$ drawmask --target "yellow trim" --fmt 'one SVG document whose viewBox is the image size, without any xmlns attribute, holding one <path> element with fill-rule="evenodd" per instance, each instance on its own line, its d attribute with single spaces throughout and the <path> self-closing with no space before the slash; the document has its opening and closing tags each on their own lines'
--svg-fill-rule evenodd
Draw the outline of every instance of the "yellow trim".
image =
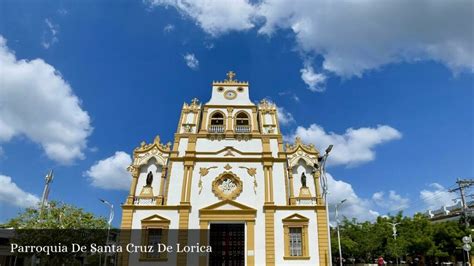
<svg viewBox="0 0 474 266">
<path fill-rule="evenodd" d="M 241 180 L 237 175 L 230 171 L 225 171 L 216 177 L 212 183 L 212 191 L 216 197 L 218 197 L 220 200 L 231 199 L 233 200 L 239 196 L 243 189 L 243 185 Z M 230 194 L 225 194 L 219 187 L 219 186 L 221 182 L 225 177 L 227 177 L 232 180 L 236 187 Z"/>
<path fill-rule="evenodd" d="M 163 204 L 164 193 L 165 191 L 165 185 L 167 170 L 167 166 L 162 166 L 162 171 L 161 175 L 160 186 L 159 195 L 161 199 L 161 202 L 158 204 L 161 205 Z"/>
<path fill-rule="evenodd" d="M 247 228 L 247 265 L 251 266 L 255 265 L 255 237 L 254 235 L 255 221 L 248 221 L 246 222 Z M 253 255 L 249 256 L 249 251 L 253 251 Z"/>
<path fill-rule="evenodd" d="M 189 216 L 190 210 L 188 209 L 180 209 L 179 212 L 179 229 L 186 229 L 184 230 L 179 230 L 178 235 L 178 243 L 182 246 L 186 245 L 188 241 L 188 236 L 189 220 Z M 186 253 L 182 252 L 177 254 L 177 265 L 187 265 L 187 257 Z"/>
<path fill-rule="evenodd" d="M 234 221 L 245 222 L 246 226 L 247 244 L 246 257 L 248 266 L 255 266 L 255 254 L 256 254 L 254 245 L 255 241 L 254 231 L 256 215 L 257 215 L 257 210 L 243 204 L 230 200 L 224 200 L 206 207 L 199 210 L 200 226 L 201 229 L 205 228 L 209 228 L 209 224 L 213 222 Z M 236 208 L 230 210 L 220 209 L 220 207 L 225 205 L 230 205 Z M 205 260 L 200 258 L 200 265 L 206 265 Z M 253 251 L 254 256 L 249 256 L 249 251 Z M 204 237 L 201 235 L 201 239 Z"/>
<path fill-rule="evenodd" d="M 122 212 L 122 218 L 120 238 L 120 245 L 125 246 L 130 243 L 131 239 L 131 233 L 133 214 L 133 210 L 131 209 L 123 209 Z M 119 265 L 129 266 L 129 254 L 128 252 L 124 252 L 119 254 Z"/>
<path fill-rule="evenodd" d="M 322 204 L 321 199 L 322 201 L 322 198 L 320 190 L 319 173 L 319 171 L 315 171 L 313 174 L 314 185 L 315 187 L 316 200 L 317 204 Z"/>
<path fill-rule="evenodd" d="M 207 124 L 208 114 L 207 116 L 208 112 L 208 108 L 209 107 L 205 106 L 202 112 L 201 128 L 196 132 L 207 132 Z"/>
<path fill-rule="evenodd" d="M 232 107 L 227 107 L 227 123 L 225 129 L 226 127 L 226 134 L 229 134 L 233 132 L 233 121 L 232 123 L 233 117 L 232 112 L 233 114 L 234 108 Z"/>
<path fill-rule="evenodd" d="M 161 243 L 166 245 L 168 242 L 168 231 L 170 222 L 171 221 L 163 217 L 156 214 L 141 220 L 142 230 L 142 236 L 141 241 L 143 247 L 149 245 L 149 229 L 162 229 Z M 167 253 L 160 253 L 158 257 L 148 257 L 149 253 L 140 253 L 139 261 L 167 261 Z"/>
<path fill-rule="evenodd" d="M 300 260 L 306 260 L 310 259 L 309 254 L 308 230 L 309 219 L 296 213 L 294 214 L 282 219 L 284 235 L 284 255 L 283 259 Z M 302 256 L 291 256 L 290 251 L 290 243 L 289 238 L 290 228 L 301 228 L 302 246 Z"/>
<path fill-rule="evenodd" d="M 270 192 L 270 202 L 272 202 L 273 204 L 274 200 L 273 183 L 273 168 L 271 165 L 269 168 L 268 166 L 269 176 Z"/>
<path fill-rule="evenodd" d="M 182 185 L 181 198 L 181 202 L 185 202 L 186 200 L 186 191 L 187 181 L 189 173 L 189 168 L 188 166 L 184 166 L 184 172 L 182 180 Z"/>
<path fill-rule="evenodd" d="M 168 204 L 167 203 L 168 196 L 169 186 L 171 182 L 171 177 L 172 177 L 171 173 L 173 168 L 173 163 L 169 161 L 169 165 L 170 165 L 167 172 L 166 185 L 166 190 L 164 194 L 163 206 L 164 205 Z"/>
<path fill-rule="evenodd" d="M 187 185 L 186 200 L 184 201 L 189 202 L 190 202 L 191 193 L 192 187 L 191 189 L 192 183 L 194 168 L 195 167 L 191 166 L 189 168 L 189 174 L 187 182 Z"/>
<path fill-rule="evenodd" d="M 125 210 L 176 210 L 189 209 L 192 207 L 189 205 L 142 205 L 124 204 L 126 205 L 122 205 L 122 209 Z"/>
<path fill-rule="evenodd" d="M 208 222 L 204 221 L 200 221 L 200 241 L 199 243 L 204 246 L 207 245 L 208 245 Z M 199 265 L 202 266 L 206 266 L 207 264 L 207 262 L 208 254 L 203 254 L 199 256 Z"/>
<path fill-rule="evenodd" d="M 272 210 L 265 210 L 265 256 L 266 264 L 267 266 L 271 265 L 275 265 L 275 242 L 274 221 L 274 214 L 276 213 Z"/>
<path fill-rule="evenodd" d="M 252 132 L 255 133 L 259 133 L 259 131 L 258 116 L 257 109 L 252 109 L 252 119 L 253 121 L 252 126 L 253 124 L 252 128 Z"/>
<path fill-rule="evenodd" d="M 323 208 L 318 208 L 317 210 L 316 217 L 317 221 L 318 239 L 318 243 L 319 261 L 320 265 L 329 265 L 329 247 L 327 222 L 326 215 L 326 211 L 325 207 Z"/>
</svg>

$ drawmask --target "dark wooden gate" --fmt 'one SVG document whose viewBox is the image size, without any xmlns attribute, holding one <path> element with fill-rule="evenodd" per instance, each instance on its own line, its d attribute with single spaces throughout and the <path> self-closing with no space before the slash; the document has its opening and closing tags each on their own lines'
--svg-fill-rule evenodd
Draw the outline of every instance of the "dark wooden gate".
<svg viewBox="0 0 474 266">
<path fill-rule="evenodd" d="M 245 262 L 245 241 L 244 224 L 210 224 L 210 244 L 212 248 L 212 252 L 209 258 L 209 266 L 244 266 Z"/>
</svg>

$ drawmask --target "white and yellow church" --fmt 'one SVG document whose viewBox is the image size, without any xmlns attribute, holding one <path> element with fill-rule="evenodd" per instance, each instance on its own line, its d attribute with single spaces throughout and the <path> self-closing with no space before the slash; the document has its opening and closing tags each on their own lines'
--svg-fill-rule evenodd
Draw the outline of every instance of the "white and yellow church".
<svg viewBox="0 0 474 266">
<path fill-rule="evenodd" d="M 121 229 L 143 229 L 141 234 L 137 235 L 123 233 L 121 237 L 122 244 L 132 241 L 144 243 L 172 242 L 193 245 L 197 242 L 201 245 L 210 245 L 213 252 L 199 255 L 196 260 L 185 253 L 122 253 L 120 265 L 329 265 L 328 229 L 325 204 L 320 189 L 319 163 L 320 153 L 313 145 L 304 145 L 298 137 L 293 144 L 284 144 L 278 121 L 276 105 L 264 100 L 257 104 L 251 102 L 248 82 L 236 81 L 234 72 L 229 72 L 225 81 L 212 82 L 212 94 L 208 103 L 201 103 L 196 99 L 183 105 L 173 144 L 162 144 L 158 136 L 150 143 L 143 142 L 133 151 L 133 162 L 128 168 L 132 178 L 129 194 L 123 206 Z M 202 229 L 197 239 L 188 235 L 186 230 L 180 230 L 179 234 L 167 235 L 170 229 Z"/>
</svg>

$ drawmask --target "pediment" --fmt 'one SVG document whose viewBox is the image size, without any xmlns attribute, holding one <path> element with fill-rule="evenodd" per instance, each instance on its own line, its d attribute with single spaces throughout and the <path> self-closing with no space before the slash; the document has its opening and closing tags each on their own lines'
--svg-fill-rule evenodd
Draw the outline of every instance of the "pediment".
<svg viewBox="0 0 474 266">
<path fill-rule="evenodd" d="M 215 152 L 201 152 L 199 153 L 206 154 L 210 154 L 227 157 L 242 156 L 246 156 L 244 155 L 251 156 L 260 155 L 260 153 L 256 152 L 247 152 L 241 151 L 237 149 L 232 146 L 227 146 Z"/>
<path fill-rule="evenodd" d="M 224 200 L 213 204 L 201 209 L 203 211 L 207 211 L 216 210 L 214 211 L 223 210 L 233 210 L 252 211 L 256 211 L 256 210 L 246 205 L 237 202 L 232 200 Z"/>
<path fill-rule="evenodd" d="M 296 213 L 282 219 L 283 222 L 308 222 L 309 220 L 308 218 L 299 214 Z"/>
<path fill-rule="evenodd" d="M 155 214 L 155 215 L 150 216 L 141 220 L 142 224 L 144 222 L 169 222 L 171 221 L 159 215 Z"/>
</svg>

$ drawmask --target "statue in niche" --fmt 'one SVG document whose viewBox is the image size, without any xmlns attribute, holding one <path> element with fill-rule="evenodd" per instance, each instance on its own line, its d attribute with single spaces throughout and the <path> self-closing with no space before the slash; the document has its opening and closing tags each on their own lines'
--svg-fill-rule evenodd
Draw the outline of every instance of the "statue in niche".
<svg viewBox="0 0 474 266">
<path fill-rule="evenodd" d="M 146 185 L 147 187 L 151 187 L 151 185 L 153 181 L 153 175 L 151 171 L 150 171 L 147 176 L 146 181 Z"/>
<path fill-rule="evenodd" d="M 302 187 L 306 187 L 306 176 L 304 172 L 303 172 L 301 176 L 301 179 Z"/>
</svg>

